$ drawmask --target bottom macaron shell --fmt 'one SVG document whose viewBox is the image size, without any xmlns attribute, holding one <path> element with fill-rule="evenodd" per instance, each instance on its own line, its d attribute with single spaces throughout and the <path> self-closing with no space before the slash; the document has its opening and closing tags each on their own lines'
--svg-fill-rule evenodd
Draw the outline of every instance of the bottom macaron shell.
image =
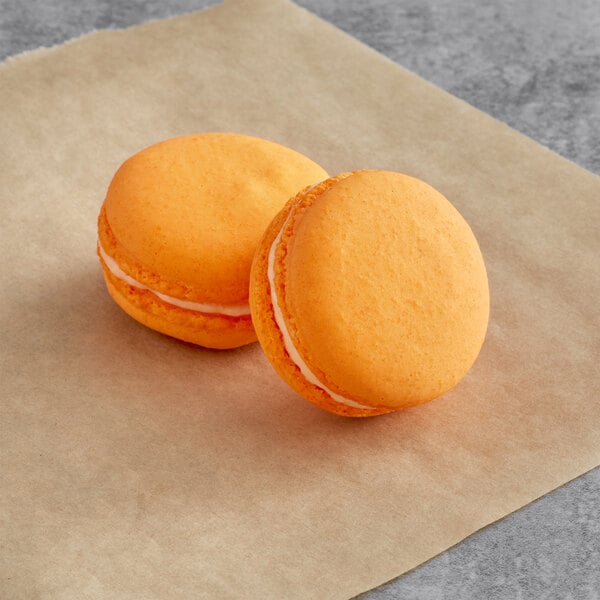
<svg viewBox="0 0 600 600">
<path fill-rule="evenodd" d="M 165 303 L 149 291 L 136 288 L 116 278 L 102 265 L 105 280 L 109 294 L 122 309 L 133 318 L 150 328 L 162 333 L 184 341 L 214 349 L 231 349 L 257 341 L 253 328 L 250 316 L 234 317 L 210 315 L 184 309 Z"/>
<path fill-rule="evenodd" d="M 352 417 L 363 417 L 380 415 L 393 411 L 387 408 L 361 409 L 335 402 L 327 392 L 306 380 L 285 349 L 283 338 L 275 320 L 270 293 L 270 286 L 268 278 L 268 258 L 270 247 L 284 223 L 296 199 L 292 199 L 273 221 L 268 228 L 255 256 L 250 277 L 250 305 L 254 327 L 260 343 L 272 366 L 287 384 L 305 399 L 323 409 L 338 415 Z"/>
</svg>

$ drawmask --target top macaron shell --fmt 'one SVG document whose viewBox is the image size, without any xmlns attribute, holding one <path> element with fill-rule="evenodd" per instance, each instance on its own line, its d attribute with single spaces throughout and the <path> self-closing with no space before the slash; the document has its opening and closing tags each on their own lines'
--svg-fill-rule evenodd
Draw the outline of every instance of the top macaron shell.
<svg viewBox="0 0 600 600">
<path fill-rule="evenodd" d="M 204 133 L 173 138 L 146 148 L 124 162 L 111 181 L 98 220 L 98 250 L 108 289 L 114 300 L 132 317 L 153 329 L 180 339 L 213 348 L 232 348 L 255 341 L 248 302 L 249 273 L 254 252 L 266 226 L 288 199 L 304 187 L 327 176 L 321 167 L 306 157 L 284 146 L 258 138 L 231 133 Z"/>
<path fill-rule="evenodd" d="M 130 274 L 141 282 L 166 294 L 195 302 L 233 305 L 247 302 L 249 273 L 254 251 L 268 223 L 288 199 L 304 186 L 327 176 L 324 170 L 304 156 L 290 149 L 268 141 L 238 134 L 216 133 L 184 136 L 165 141 L 146 148 L 123 163 L 111 181 L 105 201 L 106 218 L 119 245 L 120 252 L 141 268 Z M 167 274 L 158 279 L 155 274 Z"/>
<path fill-rule="evenodd" d="M 489 293 L 484 262 L 476 240 L 468 224 L 446 198 L 426 183 L 408 176 L 384 171 L 360 171 L 332 179 L 313 190 L 302 193 L 286 207 L 287 215 L 281 233 L 281 242 L 276 249 L 275 286 L 292 344 L 323 386 L 340 396 L 367 407 L 376 407 L 374 414 L 408 407 L 436 398 L 454 386 L 474 363 L 483 342 L 489 314 Z M 365 415 L 369 412 L 333 406 L 334 413 Z M 262 242 L 269 244 L 274 239 L 272 230 Z"/>
</svg>

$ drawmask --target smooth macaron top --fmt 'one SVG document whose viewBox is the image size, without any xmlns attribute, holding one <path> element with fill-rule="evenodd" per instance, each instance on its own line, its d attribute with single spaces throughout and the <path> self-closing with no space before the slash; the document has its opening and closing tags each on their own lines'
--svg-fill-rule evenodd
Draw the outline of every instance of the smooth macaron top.
<svg viewBox="0 0 600 600">
<path fill-rule="evenodd" d="M 249 273 L 254 251 L 267 225 L 288 199 L 304 187 L 327 177 L 326 172 L 310 159 L 288 148 L 266 140 L 238 134 L 222 133 L 204 133 L 173 138 L 148 147 L 125 161 L 115 174 L 108 189 L 101 217 L 100 241 L 126 274 L 153 290 L 190 301 L 225 305 L 247 303 Z"/>
<path fill-rule="evenodd" d="M 489 295 L 486 271 L 479 246 L 468 224 L 445 197 L 423 181 L 402 174 L 384 171 L 359 171 L 332 179 L 301 195 L 291 204 L 275 252 L 274 282 L 281 310 L 293 345 L 319 381 L 336 394 L 368 406 L 402 408 L 433 399 L 453 387 L 473 364 L 483 343 L 489 315 Z"/>
</svg>

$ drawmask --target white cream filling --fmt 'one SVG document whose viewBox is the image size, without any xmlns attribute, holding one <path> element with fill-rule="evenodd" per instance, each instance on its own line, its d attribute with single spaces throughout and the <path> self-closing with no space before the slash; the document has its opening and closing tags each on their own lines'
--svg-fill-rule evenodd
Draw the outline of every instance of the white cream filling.
<svg viewBox="0 0 600 600">
<path fill-rule="evenodd" d="M 117 278 L 132 286 L 140 289 L 149 291 L 165 302 L 172 305 L 189 310 L 210 314 L 214 314 L 238 317 L 250 315 L 250 308 L 248 304 L 236 305 L 205 304 L 183 300 L 167 295 L 150 288 L 123 272 L 114 259 L 107 254 L 98 240 L 98 251 L 109 271 Z"/>
<path fill-rule="evenodd" d="M 317 377 L 310 369 L 300 355 L 291 338 L 282 312 L 279 303 L 275 287 L 275 252 L 281 240 L 282 235 L 296 207 L 292 207 L 281 229 L 271 245 L 268 257 L 268 278 L 270 289 L 271 300 L 275 321 L 282 335 L 285 349 L 292 360 L 299 369 L 306 380 L 326 392 L 332 399 L 338 403 L 349 407 L 366 410 L 377 410 L 372 407 L 363 405 L 338 394 L 334 392 L 321 382 Z"/>
</svg>

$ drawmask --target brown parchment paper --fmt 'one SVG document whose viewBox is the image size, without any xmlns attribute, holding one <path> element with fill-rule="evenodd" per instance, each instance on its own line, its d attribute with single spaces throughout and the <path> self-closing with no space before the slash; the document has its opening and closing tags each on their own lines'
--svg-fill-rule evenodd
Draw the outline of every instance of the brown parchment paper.
<svg viewBox="0 0 600 600">
<path fill-rule="evenodd" d="M 121 31 L 94 33 L 68 44 L 13 59 L 0 67 L 1 321 L 1 597 L 5 598 L 147 598 L 346 598 L 399 575 L 479 529 L 600 463 L 599 342 L 598 336 L 600 179 L 404 70 L 286 0 L 232 1 L 202 12 Z M 480 241 L 491 279 L 492 313 L 487 340 L 476 366 L 455 390 L 427 406 L 388 416 L 356 421 L 334 417 L 301 400 L 276 377 L 257 345 L 231 352 L 214 352 L 183 344 L 143 328 L 120 311 L 106 294 L 95 254 L 96 215 L 113 172 L 126 157 L 152 142 L 178 134 L 210 130 L 237 131 L 269 138 L 308 154 L 332 173 L 359 168 L 389 168 L 421 177 L 442 191 L 468 219 Z"/>
</svg>

